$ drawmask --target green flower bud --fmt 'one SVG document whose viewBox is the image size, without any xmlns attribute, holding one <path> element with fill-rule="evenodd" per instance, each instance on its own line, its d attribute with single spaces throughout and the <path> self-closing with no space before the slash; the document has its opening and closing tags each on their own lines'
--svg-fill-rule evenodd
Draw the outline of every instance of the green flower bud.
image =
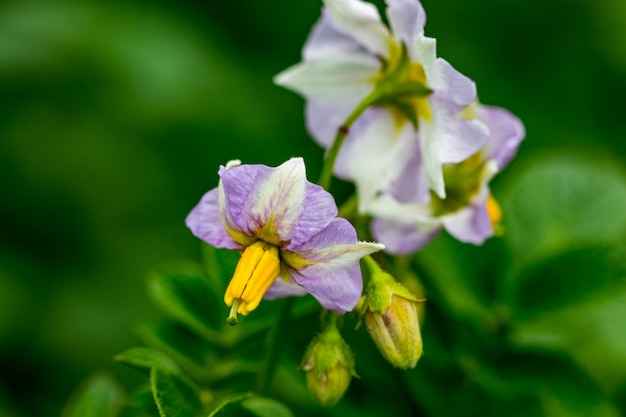
<svg viewBox="0 0 626 417">
<path fill-rule="evenodd" d="M 422 354 L 423 350 L 422 340 L 417 311 L 417 306 L 422 300 L 418 300 L 408 289 L 398 282 L 389 274 L 383 271 L 371 258 L 367 258 L 366 262 L 371 274 L 366 291 L 365 300 L 361 311 L 362 317 L 371 336 L 384 358 L 394 366 L 403 369 L 414 368 Z"/>
<path fill-rule="evenodd" d="M 354 369 L 354 360 L 350 348 L 341 336 L 334 322 L 331 322 L 308 346 L 301 368 L 307 372 L 306 379 L 308 388 L 315 400 L 322 405 L 331 406 L 335 404 L 342 398 L 350 383 L 352 376 L 356 376 Z"/>
</svg>

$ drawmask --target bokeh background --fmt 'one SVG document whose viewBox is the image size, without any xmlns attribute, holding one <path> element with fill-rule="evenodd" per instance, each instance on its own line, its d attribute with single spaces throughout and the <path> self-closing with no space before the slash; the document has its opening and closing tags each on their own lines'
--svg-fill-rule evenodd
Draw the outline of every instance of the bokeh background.
<svg viewBox="0 0 626 417">
<path fill-rule="evenodd" d="M 0 387 L 0 416 L 56 416 L 78 383 L 98 368 L 108 370 L 124 383 L 133 382 L 132 374 L 110 360 L 113 355 L 139 343 L 132 326 L 160 314 L 145 293 L 145 272 L 166 260 L 201 257 L 199 243 L 184 226 L 184 217 L 205 191 L 217 184 L 216 168 L 230 159 L 277 165 L 292 156 L 305 156 L 310 179 L 318 178 L 323 152 L 304 131 L 302 98 L 273 85 L 272 76 L 299 60 L 303 41 L 320 12 L 320 0 L 210 1 L 3 1 L 0 6 Z M 407 379 L 407 396 L 417 399 L 410 409 L 429 415 L 489 415 L 489 409 L 513 410 L 531 401 L 535 415 L 618 415 L 626 406 L 626 185 L 624 167 L 626 160 L 626 4 L 623 0 L 423 1 L 428 16 L 426 34 L 438 38 L 438 53 L 477 83 L 481 102 L 506 107 L 523 119 L 528 133 L 515 162 L 494 181 L 494 193 L 504 206 L 506 235 L 477 249 L 442 237 L 419 256 L 421 277 L 429 298 L 424 336 L 426 355 Z M 346 183 L 333 188 L 341 199 L 351 188 Z M 520 375 L 530 371 L 547 384 Z M 507 354 L 494 341 L 506 338 Z"/>
</svg>

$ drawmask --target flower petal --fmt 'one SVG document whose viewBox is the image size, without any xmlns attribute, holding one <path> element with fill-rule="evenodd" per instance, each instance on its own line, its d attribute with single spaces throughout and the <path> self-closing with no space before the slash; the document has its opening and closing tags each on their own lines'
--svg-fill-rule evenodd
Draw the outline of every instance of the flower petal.
<svg viewBox="0 0 626 417">
<path fill-rule="evenodd" d="M 421 155 L 420 148 L 416 147 L 407 163 L 395 182 L 392 186 L 390 190 L 394 198 L 403 203 L 416 203 L 421 205 L 425 205 L 429 203 L 431 198 L 427 181 L 424 173 Z"/>
<path fill-rule="evenodd" d="M 451 235 L 460 241 L 478 245 L 483 243 L 485 239 L 493 235 L 494 230 L 487 210 L 486 201 L 489 192 L 486 186 L 479 197 L 469 206 L 453 214 L 442 216 L 442 221 L 445 228 Z"/>
<path fill-rule="evenodd" d="M 362 278 L 359 263 L 360 258 L 384 248 L 384 245 L 376 243 L 357 242 L 356 230 L 346 219 L 336 218 L 322 231 L 305 243 L 294 249 L 293 253 L 302 260 L 301 265 L 288 265 L 289 271 L 293 279 L 315 297 L 325 308 L 342 313 L 352 310 L 360 298 L 362 290 Z"/>
<path fill-rule="evenodd" d="M 220 171 L 224 191 L 226 210 L 230 215 L 234 223 L 240 227 L 243 232 L 249 236 L 260 238 L 270 243 L 277 244 L 290 241 L 295 231 L 302 213 L 305 196 L 306 182 L 305 166 L 302 158 L 292 158 L 278 167 L 272 169 L 262 165 L 244 165 Z"/>
<path fill-rule="evenodd" d="M 399 123 L 391 111 L 381 108 L 371 108 L 364 113 L 351 130 L 343 146 L 336 163 L 336 171 L 338 176 L 355 181 L 359 198 L 359 211 L 365 212 L 378 193 L 390 189 L 416 150 L 417 142 L 413 126 L 406 118 Z"/>
<path fill-rule="evenodd" d="M 288 282 L 279 277 L 274 282 L 270 287 L 265 294 L 263 298 L 270 300 L 287 297 L 294 296 L 302 296 L 307 294 L 307 290 L 303 287 L 291 281 L 291 278 Z"/>
<path fill-rule="evenodd" d="M 341 29 L 353 38 L 361 45 L 375 55 L 380 56 L 385 58 L 389 56 L 389 43 L 392 38 L 387 28 L 383 23 L 377 10 L 374 5 L 357 0 L 324 0 L 328 13 Z"/>
<path fill-rule="evenodd" d="M 323 57 L 306 60 L 289 68 L 277 75 L 273 80 L 276 84 L 292 90 L 301 94 L 307 98 L 331 100 L 344 100 L 352 98 L 360 101 L 374 88 L 372 81 L 379 70 L 380 62 L 369 54 L 360 52 L 352 52 L 330 57 Z"/>
<path fill-rule="evenodd" d="M 296 227 L 288 245 L 286 249 L 298 246 L 305 243 L 315 235 L 328 226 L 331 221 L 337 216 L 338 210 L 334 199 L 330 193 L 329 193 L 320 186 L 307 181 L 305 188 L 305 196 L 301 213 L 298 219 Z"/>
<path fill-rule="evenodd" d="M 430 188 L 441 198 L 445 198 L 445 190 L 442 169 L 442 163 L 459 163 L 480 150 L 487 143 L 489 131 L 486 125 L 478 120 L 468 120 L 463 118 L 458 114 L 457 105 L 450 102 L 436 92 L 429 98 L 432 114 L 432 120 L 420 120 L 420 138 L 421 152 L 424 163 L 424 172 Z"/>
<path fill-rule="evenodd" d="M 446 99 L 457 105 L 455 112 L 459 112 L 476 100 L 477 96 L 475 83 L 470 79 L 455 69 L 452 65 L 442 58 L 437 58 L 435 63 L 437 75 L 432 81 L 431 87 L 438 92 L 440 96 L 445 96 Z"/>
<path fill-rule="evenodd" d="M 479 106 L 478 111 L 479 117 L 488 127 L 490 131 L 489 140 L 487 144 L 487 158 L 491 160 L 495 161 L 499 170 L 505 167 L 516 153 L 520 143 L 523 139 L 525 135 L 525 131 L 524 126 L 520 120 L 506 109 L 490 106 Z"/>
<path fill-rule="evenodd" d="M 328 14 L 326 10 L 322 10 L 322 16 L 315 24 L 305 43 L 303 50 L 303 60 L 320 59 L 318 58 L 340 56 L 345 53 L 352 53 L 358 51 L 366 53 L 368 52 L 350 36 L 343 31 L 332 19 Z"/>
<path fill-rule="evenodd" d="M 346 119 L 362 99 L 357 97 L 356 99 L 348 100 L 321 101 L 315 100 L 307 100 L 305 110 L 307 128 L 312 137 L 321 145 L 327 149 L 331 146 L 340 126 L 344 123 Z"/>
<path fill-rule="evenodd" d="M 428 243 L 438 235 L 443 226 L 436 224 L 432 224 L 421 226 L 417 223 L 404 223 L 392 220 L 376 218 L 371 222 L 371 228 L 374 238 L 385 245 L 385 251 L 389 253 L 398 255 L 407 254 L 417 251 Z"/>
<path fill-rule="evenodd" d="M 426 21 L 426 14 L 419 0 L 386 0 L 388 6 L 386 13 L 389 19 L 391 27 L 395 37 L 405 42 L 406 46 L 411 44 L 416 35 L 423 34 L 424 28 Z"/>
<path fill-rule="evenodd" d="M 236 250 L 241 250 L 242 246 L 233 239 L 228 233 L 222 221 L 220 214 L 218 200 L 218 187 L 206 192 L 200 201 L 192 210 L 187 217 L 185 223 L 195 236 L 215 247 L 220 248 L 226 248 Z"/>
</svg>

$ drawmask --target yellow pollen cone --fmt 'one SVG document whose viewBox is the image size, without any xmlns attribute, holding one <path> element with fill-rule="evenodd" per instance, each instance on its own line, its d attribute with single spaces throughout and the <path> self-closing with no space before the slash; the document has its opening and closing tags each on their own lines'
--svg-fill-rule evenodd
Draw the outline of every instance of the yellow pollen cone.
<svg viewBox="0 0 626 417">
<path fill-rule="evenodd" d="M 224 296 L 224 300 L 227 306 L 232 307 L 228 322 L 233 325 L 237 322 L 236 313 L 246 315 L 258 306 L 264 294 L 279 275 L 280 267 L 279 251 L 277 247 L 260 240 L 245 249 L 238 263 L 232 278 Z"/>
<path fill-rule="evenodd" d="M 492 195 L 490 194 L 487 199 L 486 204 L 488 214 L 491 221 L 492 225 L 500 225 L 502 218 L 502 211 L 498 203 Z"/>
</svg>

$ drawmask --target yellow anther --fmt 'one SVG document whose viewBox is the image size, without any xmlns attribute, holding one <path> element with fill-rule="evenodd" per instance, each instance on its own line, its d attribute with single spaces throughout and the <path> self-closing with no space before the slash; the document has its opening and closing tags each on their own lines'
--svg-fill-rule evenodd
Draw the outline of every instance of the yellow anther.
<svg viewBox="0 0 626 417">
<path fill-rule="evenodd" d="M 238 263 L 232 278 L 224 296 L 224 300 L 227 306 L 232 307 L 229 322 L 236 323 L 236 313 L 246 315 L 257 307 L 265 293 L 279 275 L 280 267 L 279 251 L 277 247 L 263 241 L 259 240 L 245 249 Z"/>
<path fill-rule="evenodd" d="M 487 199 L 486 204 L 487 211 L 492 224 L 493 225 L 499 225 L 502 219 L 502 211 L 498 203 L 492 195 L 490 194 Z"/>
</svg>

